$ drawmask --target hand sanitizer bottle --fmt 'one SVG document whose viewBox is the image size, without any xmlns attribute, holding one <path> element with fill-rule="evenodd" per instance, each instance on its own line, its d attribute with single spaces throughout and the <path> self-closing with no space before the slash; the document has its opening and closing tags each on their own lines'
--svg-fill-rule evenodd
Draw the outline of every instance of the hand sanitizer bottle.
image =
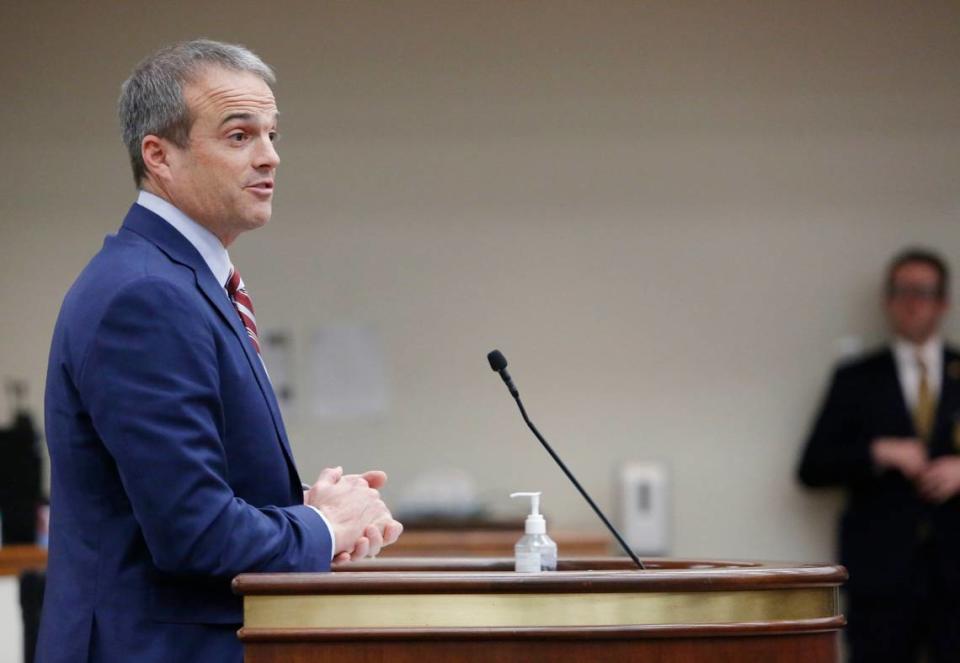
<svg viewBox="0 0 960 663">
<path fill-rule="evenodd" d="M 555 542 L 546 535 L 546 526 L 544 517 L 539 513 L 539 505 L 541 492 L 518 492 L 510 494 L 510 498 L 525 497 L 531 497 L 531 512 L 525 520 L 525 535 L 515 544 L 515 572 L 530 573 L 544 571 L 555 571 L 557 566 L 557 547 Z"/>
</svg>

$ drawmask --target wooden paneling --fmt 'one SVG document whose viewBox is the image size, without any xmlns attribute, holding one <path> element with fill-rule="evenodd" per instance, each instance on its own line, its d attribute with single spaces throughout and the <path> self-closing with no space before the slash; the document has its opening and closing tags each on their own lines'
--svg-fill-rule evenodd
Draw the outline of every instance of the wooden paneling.
<svg viewBox="0 0 960 663">
<path fill-rule="evenodd" d="M 514 545 L 523 533 L 523 526 L 521 522 L 518 527 L 510 530 L 502 529 L 413 529 L 405 531 L 398 541 L 382 550 L 381 557 L 451 557 L 456 556 L 479 557 L 488 556 L 501 557 L 512 556 Z M 611 539 L 607 534 L 594 534 L 559 530 L 548 532 L 557 544 L 559 554 L 563 556 L 597 556 L 609 554 L 612 550 Z"/>
<path fill-rule="evenodd" d="M 47 549 L 31 545 L 8 545 L 0 547 L 0 576 L 19 576 L 22 572 L 30 570 L 44 570 L 47 562 Z"/>
</svg>

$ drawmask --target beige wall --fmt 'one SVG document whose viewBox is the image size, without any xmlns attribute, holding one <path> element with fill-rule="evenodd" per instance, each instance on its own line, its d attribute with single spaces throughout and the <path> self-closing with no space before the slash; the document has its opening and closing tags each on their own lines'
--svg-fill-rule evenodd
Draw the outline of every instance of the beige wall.
<svg viewBox="0 0 960 663">
<path fill-rule="evenodd" d="M 388 469 L 395 493 L 426 467 L 465 467 L 501 509 L 511 489 L 541 488 L 554 525 L 599 527 L 523 426 L 505 390 L 485 364 L 484 353 L 496 346 L 505 351 L 534 418 L 604 507 L 613 504 L 609 481 L 619 461 L 661 459 L 673 469 L 675 555 L 830 559 L 833 496 L 812 497 L 794 486 L 794 459 L 842 336 L 883 337 L 876 300 L 880 270 L 891 253 L 909 241 L 933 245 L 956 262 L 960 245 L 960 8 L 956 3 L 914 2 L 435 2 L 312 3 L 5 3 L 0 11 L 0 154 L 0 303 L 5 329 L 0 375 L 28 378 L 33 405 L 39 409 L 49 337 L 62 293 L 108 232 L 116 228 L 133 193 L 114 118 L 116 90 L 134 62 L 163 43 L 199 35 L 245 43 L 277 67 L 282 114 L 281 172 L 273 222 L 230 249 L 255 297 L 261 327 L 291 329 L 302 359 L 310 331 L 321 325 L 355 321 L 378 329 L 386 347 L 393 405 L 385 417 L 333 424 L 315 420 L 303 406 L 287 414 L 303 475 L 311 475 L 327 464 Z"/>
</svg>

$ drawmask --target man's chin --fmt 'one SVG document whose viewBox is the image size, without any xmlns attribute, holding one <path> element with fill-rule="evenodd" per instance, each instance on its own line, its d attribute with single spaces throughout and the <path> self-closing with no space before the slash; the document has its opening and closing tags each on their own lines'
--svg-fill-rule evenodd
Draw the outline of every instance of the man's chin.
<svg viewBox="0 0 960 663">
<path fill-rule="evenodd" d="M 246 225 L 248 230 L 259 228 L 267 224 L 270 220 L 272 216 L 272 206 L 268 204 L 266 206 L 262 206 L 258 209 L 252 211 L 247 215 L 245 215 Z"/>
<path fill-rule="evenodd" d="M 937 333 L 937 328 L 931 329 L 902 329 L 897 332 L 899 336 L 916 345 L 921 345 L 925 343 Z"/>
</svg>

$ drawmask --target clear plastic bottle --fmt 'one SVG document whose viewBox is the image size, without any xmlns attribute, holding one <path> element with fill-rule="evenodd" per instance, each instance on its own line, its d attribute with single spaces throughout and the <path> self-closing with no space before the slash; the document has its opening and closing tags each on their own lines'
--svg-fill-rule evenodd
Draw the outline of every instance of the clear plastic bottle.
<svg viewBox="0 0 960 663">
<path fill-rule="evenodd" d="M 539 513 L 539 505 L 541 492 L 518 492 L 510 494 L 510 498 L 525 497 L 531 498 L 531 511 L 525 522 L 525 534 L 515 545 L 515 572 L 532 573 L 543 571 L 555 571 L 557 566 L 557 545 L 546 533 L 546 526 L 544 517 Z"/>
</svg>

